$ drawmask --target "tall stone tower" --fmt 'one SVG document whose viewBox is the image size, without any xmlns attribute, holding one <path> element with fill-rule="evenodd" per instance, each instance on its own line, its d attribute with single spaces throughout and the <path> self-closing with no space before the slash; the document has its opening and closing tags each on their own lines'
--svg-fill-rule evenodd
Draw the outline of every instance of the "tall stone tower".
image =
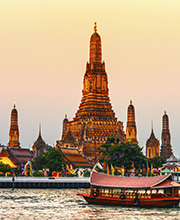
<svg viewBox="0 0 180 220">
<path fill-rule="evenodd" d="M 82 98 L 79 108 L 72 121 L 63 121 L 63 129 L 62 140 L 57 142 L 57 146 L 71 146 L 77 147 L 82 150 L 87 158 L 91 161 L 96 161 L 98 157 L 98 153 L 97 148 L 101 146 L 106 140 L 107 136 L 111 136 L 118 137 L 122 140 L 125 140 L 125 135 L 123 129 L 123 122 L 118 121 L 112 108 L 109 97 L 107 74 L 105 70 L 105 64 L 102 60 L 101 38 L 97 31 L 97 27 L 95 22 L 94 31 L 90 39 L 90 56 L 89 61 L 86 66 L 86 71 L 84 77 L 83 85 Z"/>
<path fill-rule="evenodd" d="M 63 126 L 62 137 L 67 131 L 67 127 L 68 119 L 66 114 L 65 117 L 63 121 Z"/>
<path fill-rule="evenodd" d="M 9 144 L 8 142 L 9 147 L 18 148 L 20 148 L 19 137 L 18 121 L 18 114 L 15 103 L 14 106 L 14 107 L 11 112 L 11 122 L 9 136 Z"/>
<path fill-rule="evenodd" d="M 147 158 L 151 158 L 160 156 L 160 145 L 159 141 L 155 136 L 153 130 L 153 125 L 152 128 L 150 136 L 146 143 L 146 156 Z"/>
<path fill-rule="evenodd" d="M 132 104 L 132 100 L 130 100 L 130 105 L 128 106 L 127 115 L 127 119 L 126 134 L 126 142 L 129 142 L 138 143 L 137 138 L 136 122 L 135 121 L 135 110 L 133 105 Z"/>
<path fill-rule="evenodd" d="M 169 158 L 172 154 L 173 156 L 171 142 L 171 138 L 169 128 L 169 120 L 168 116 L 165 111 L 163 116 L 162 119 L 162 133 L 161 140 L 162 138 L 161 153 L 161 157 L 165 159 L 165 160 Z"/>
</svg>

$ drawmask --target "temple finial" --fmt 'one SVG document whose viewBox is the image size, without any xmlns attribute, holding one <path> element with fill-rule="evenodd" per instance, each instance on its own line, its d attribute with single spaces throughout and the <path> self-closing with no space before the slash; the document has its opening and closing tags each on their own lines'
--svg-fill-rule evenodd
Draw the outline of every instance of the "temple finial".
<svg viewBox="0 0 180 220">
<path fill-rule="evenodd" d="M 153 120 L 151 120 L 151 129 L 153 132 Z"/>
<path fill-rule="evenodd" d="M 65 114 L 65 118 L 67 118 L 67 114 Z"/>
<path fill-rule="evenodd" d="M 95 21 L 94 27 L 94 31 L 97 32 L 97 25 Z"/>
<path fill-rule="evenodd" d="M 14 102 L 14 108 L 16 108 L 16 102 Z"/>
<path fill-rule="evenodd" d="M 165 107 L 164 114 L 166 114 L 166 109 Z"/>
<path fill-rule="evenodd" d="M 130 99 L 130 103 L 132 106 L 132 96 Z"/>
<path fill-rule="evenodd" d="M 39 136 L 41 136 L 41 123 L 39 123 Z"/>
</svg>

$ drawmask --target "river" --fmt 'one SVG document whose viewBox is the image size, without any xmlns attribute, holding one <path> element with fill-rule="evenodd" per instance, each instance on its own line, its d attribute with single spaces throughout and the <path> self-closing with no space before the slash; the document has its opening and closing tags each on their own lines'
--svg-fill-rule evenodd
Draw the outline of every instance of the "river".
<svg viewBox="0 0 180 220">
<path fill-rule="evenodd" d="M 12 220 L 16 219 L 20 220 L 39 219 L 37 220 L 58 219 L 86 220 L 90 219 L 92 220 L 96 219 L 99 220 L 103 219 L 113 220 L 115 219 L 142 220 L 146 219 L 151 220 L 162 219 L 166 219 L 180 220 L 180 208 L 154 208 L 148 209 L 131 207 L 133 208 L 114 206 L 88 205 L 81 197 L 76 195 L 77 190 L 73 189 L 10 189 L 0 189 L 0 219 L 7 219 Z"/>
</svg>

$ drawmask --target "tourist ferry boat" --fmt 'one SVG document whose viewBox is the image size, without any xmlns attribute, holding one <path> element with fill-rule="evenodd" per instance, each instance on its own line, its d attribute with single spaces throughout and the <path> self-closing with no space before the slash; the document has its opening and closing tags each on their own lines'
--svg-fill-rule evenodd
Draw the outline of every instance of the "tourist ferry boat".
<svg viewBox="0 0 180 220">
<path fill-rule="evenodd" d="M 83 196 L 85 200 L 89 203 L 94 204 L 113 205 L 130 206 L 153 207 L 175 207 L 179 205 L 180 199 L 179 189 L 180 185 L 179 183 L 173 181 L 171 174 L 167 175 L 152 177 L 123 177 L 104 174 L 93 171 L 90 178 L 90 182 L 91 186 L 89 192 L 90 193 L 82 193 L 78 195 Z"/>
</svg>

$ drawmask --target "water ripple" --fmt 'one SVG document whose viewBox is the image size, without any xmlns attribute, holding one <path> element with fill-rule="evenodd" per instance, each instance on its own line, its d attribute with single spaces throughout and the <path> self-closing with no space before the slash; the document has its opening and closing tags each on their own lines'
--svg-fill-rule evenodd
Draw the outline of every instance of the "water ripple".
<svg viewBox="0 0 180 220">
<path fill-rule="evenodd" d="M 133 208 L 112 206 L 90 205 L 85 202 L 84 199 L 76 195 L 77 190 L 69 189 L 13 189 L 15 190 L 7 189 L 0 189 L 0 219 L 4 220 L 8 219 L 15 220 L 37 220 L 41 219 L 46 220 L 50 219 L 57 220 L 55 219 L 70 220 L 85 220 L 89 219 L 94 220 L 106 220 L 104 219 L 112 220 L 121 219 L 125 220 L 129 219 L 136 220 L 157 220 L 161 219 L 180 220 L 180 208 L 156 208 L 150 209 L 131 207 Z"/>
</svg>

